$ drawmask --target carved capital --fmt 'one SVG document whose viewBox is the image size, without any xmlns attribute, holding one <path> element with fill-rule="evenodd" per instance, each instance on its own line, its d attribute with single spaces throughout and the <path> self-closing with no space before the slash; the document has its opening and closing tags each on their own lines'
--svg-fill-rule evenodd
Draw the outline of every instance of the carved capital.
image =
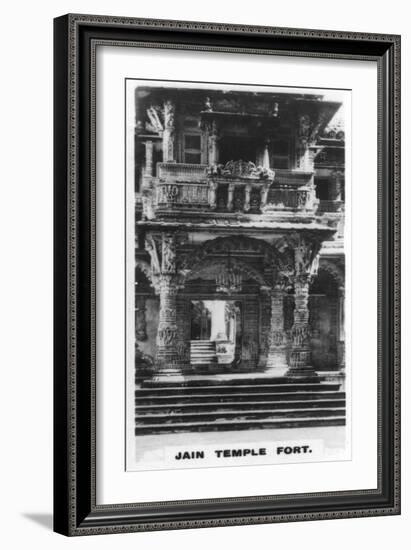
<svg viewBox="0 0 411 550">
<path fill-rule="evenodd" d="M 148 235 L 145 240 L 145 248 L 149 254 L 151 261 L 151 268 L 153 275 L 157 275 L 161 272 L 161 268 L 159 252 L 158 247 L 156 241 L 152 235 Z"/>
<path fill-rule="evenodd" d="M 164 102 L 163 110 L 164 114 L 164 129 L 170 130 L 174 130 L 175 124 L 175 106 L 174 102 L 169 99 Z"/>
<path fill-rule="evenodd" d="M 162 273 L 176 273 L 176 238 L 175 234 L 162 234 Z"/>
</svg>

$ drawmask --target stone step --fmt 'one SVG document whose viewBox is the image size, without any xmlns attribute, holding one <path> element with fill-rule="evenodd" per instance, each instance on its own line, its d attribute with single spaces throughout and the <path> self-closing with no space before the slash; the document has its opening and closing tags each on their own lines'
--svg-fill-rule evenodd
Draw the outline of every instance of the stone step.
<svg viewBox="0 0 411 550">
<path fill-rule="evenodd" d="M 247 384 L 241 385 L 240 391 L 238 386 L 224 382 L 226 384 L 197 386 L 188 386 L 184 385 L 178 386 L 154 386 L 148 387 L 144 384 L 141 388 L 136 390 L 136 394 L 147 396 L 158 396 L 165 395 L 169 396 L 182 395 L 214 394 L 217 392 L 220 394 L 232 393 L 237 391 L 253 393 L 267 393 L 271 392 L 275 393 L 288 392 L 307 391 L 311 392 L 316 391 L 337 391 L 341 384 L 323 383 L 303 383 L 297 382 L 289 384 Z"/>
<path fill-rule="evenodd" d="M 166 394 L 153 396 L 141 393 L 138 389 L 136 392 L 136 405 L 175 404 L 193 404 L 212 403 L 216 402 L 223 403 L 234 403 L 250 401 L 250 392 L 246 393 L 236 392 L 230 394 L 217 392 L 210 394 L 190 394 L 170 396 Z M 281 401 L 296 401 L 300 400 L 315 401 L 322 399 L 332 399 L 330 400 L 345 398 L 345 392 L 335 391 L 330 392 L 326 391 L 315 392 L 305 391 L 295 392 L 275 392 L 253 393 L 252 398 L 253 402 Z"/>
<path fill-rule="evenodd" d="M 216 345 L 215 342 L 191 342 L 190 345 L 191 349 L 215 349 Z"/>
<path fill-rule="evenodd" d="M 216 349 L 216 345 L 215 342 L 191 342 L 190 346 L 191 350 L 198 349 L 203 349 L 214 350 Z"/>
<path fill-rule="evenodd" d="M 184 432 L 192 432 L 197 431 L 201 432 L 220 431 L 232 431 L 256 429 L 276 429 L 328 426 L 341 426 L 345 425 L 345 415 L 339 416 L 319 417 L 312 417 L 278 418 L 270 418 L 246 420 L 239 419 L 229 420 L 218 420 L 214 422 L 206 421 L 189 422 L 174 424 L 155 424 L 139 425 L 135 427 L 135 435 Z"/>
<path fill-rule="evenodd" d="M 265 411 L 248 410 L 238 411 L 195 412 L 166 414 L 162 413 L 139 416 L 136 419 L 136 426 L 148 424 L 170 424 L 204 420 L 212 422 L 222 419 L 234 419 L 247 420 L 267 418 L 283 418 L 287 419 L 296 417 L 300 418 L 311 417 L 345 416 L 345 407 L 336 407 L 334 408 L 326 408 L 284 409 L 273 409 Z"/>
<path fill-rule="evenodd" d="M 198 355 L 194 357 L 191 357 L 191 365 L 193 366 L 197 364 L 198 363 L 206 363 L 210 362 L 213 363 L 217 361 L 217 356 L 215 355 Z"/>
<path fill-rule="evenodd" d="M 226 386 L 224 385 L 235 386 L 264 385 L 294 385 L 297 383 L 292 379 L 285 377 L 252 376 L 240 377 L 236 378 L 235 375 L 229 377 L 219 378 L 216 376 L 210 377 L 200 376 L 196 378 L 186 379 L 182 376 L 176 381 L 175 379 L 153 380 L 145 380 L 142 387 L 147 388 L 152 387 L 156 388 L 193 387 Z M 325 386 L 333 383 L 314 381 L 310 379 L 303 380 L 299 379 L 298 384 L 314 384 Z M 333 382 L 338 387 L 340 383 Z"/>
<path fill-rule="evenodd" d="M 342 399 L 322 399 L 307 401 L 308 400 L 270 401 L 259 402 L 253 401 L 231 402 L 219 402 L 215 401 L 210 403 L 186 403 L 147 405 L 136 405 L 135 412 L 140 415 L 146 415 L 156 413 L 165 414 L 208 412 L 226 411 L 231 412 L 236 412 L 245 410 L 259 410 L 264 411 L 276 409 L 301 409 L 305 408 L 309 405 L 310 408 L 318 408 L 335 407 L 339 408 L 344 407 L 346 402 L 344 398 Z"/>
</svg>

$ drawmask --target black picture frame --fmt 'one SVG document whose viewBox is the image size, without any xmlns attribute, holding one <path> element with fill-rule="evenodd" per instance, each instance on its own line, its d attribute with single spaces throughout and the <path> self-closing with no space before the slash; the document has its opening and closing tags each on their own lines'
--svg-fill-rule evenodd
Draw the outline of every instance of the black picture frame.
<svg viewBox="0 0 411 550">
<path fill-rule="evenodd" d="M 175 529 L 400 514 L 400 127 L 400 36 L 390 35 L 267 27 L 70 14 L 54 19 L 54 318 L 54 531 L 69 536 L 169 529 Z M 378 297 L 378 416 L 379 474 L 378 489 L 327 493 L 286 495 L 260 498 L 250 497 L 110 506 L 96 505 L 95 392 L 95 279 L 96 275 L 95 256 L 96 241 L 95 212 L 94 88 L 96 41 L 120 45 L 149 43 L 195 49 L 290 55 L 376 61 L 378 65 Z"/>
</svg>

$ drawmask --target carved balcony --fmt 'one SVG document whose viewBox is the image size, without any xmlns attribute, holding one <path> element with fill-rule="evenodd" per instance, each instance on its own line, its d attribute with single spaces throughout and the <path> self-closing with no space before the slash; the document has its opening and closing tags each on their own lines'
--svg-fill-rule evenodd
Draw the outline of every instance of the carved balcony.
<svg viewBox="0 0 411 550">
<path fill-rule="evenodd" d="M 216 214 L 256 214 L 273 215 L 277 212 L 313 214 L 318 204 L 313 183 L 313 174 L 309 172 L 282 170 L 275 171 L 255 166 L 252 162 L 238 161 L 231 161 L 224 166 L 220 165 L 210 167 L 205 165 L 172 163 L 158 163 L 157 168 L 157 177 L 150 180 L 143 190 L 143 208 L 146 219 L 152 219 L 175 212 L 205 212 L 216 212 Z"/>
</svg>

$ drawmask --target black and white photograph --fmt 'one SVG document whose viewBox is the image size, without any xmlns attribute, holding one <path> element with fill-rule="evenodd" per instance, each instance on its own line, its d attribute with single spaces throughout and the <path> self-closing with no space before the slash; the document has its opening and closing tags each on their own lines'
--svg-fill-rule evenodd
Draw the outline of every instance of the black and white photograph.
<svg viewBox="0 0 411 550">
<path fill-rule="evenodd" d="M 127 199 L 126 244 L 126 447 L 126 470 L 179 469 L 350 460 L 351 446 L 350 369 L 350 138 L 351 90 L 258 86 L 223 83 L 156 81 L 125 79 L 126 195 Z"/>
</svg>

